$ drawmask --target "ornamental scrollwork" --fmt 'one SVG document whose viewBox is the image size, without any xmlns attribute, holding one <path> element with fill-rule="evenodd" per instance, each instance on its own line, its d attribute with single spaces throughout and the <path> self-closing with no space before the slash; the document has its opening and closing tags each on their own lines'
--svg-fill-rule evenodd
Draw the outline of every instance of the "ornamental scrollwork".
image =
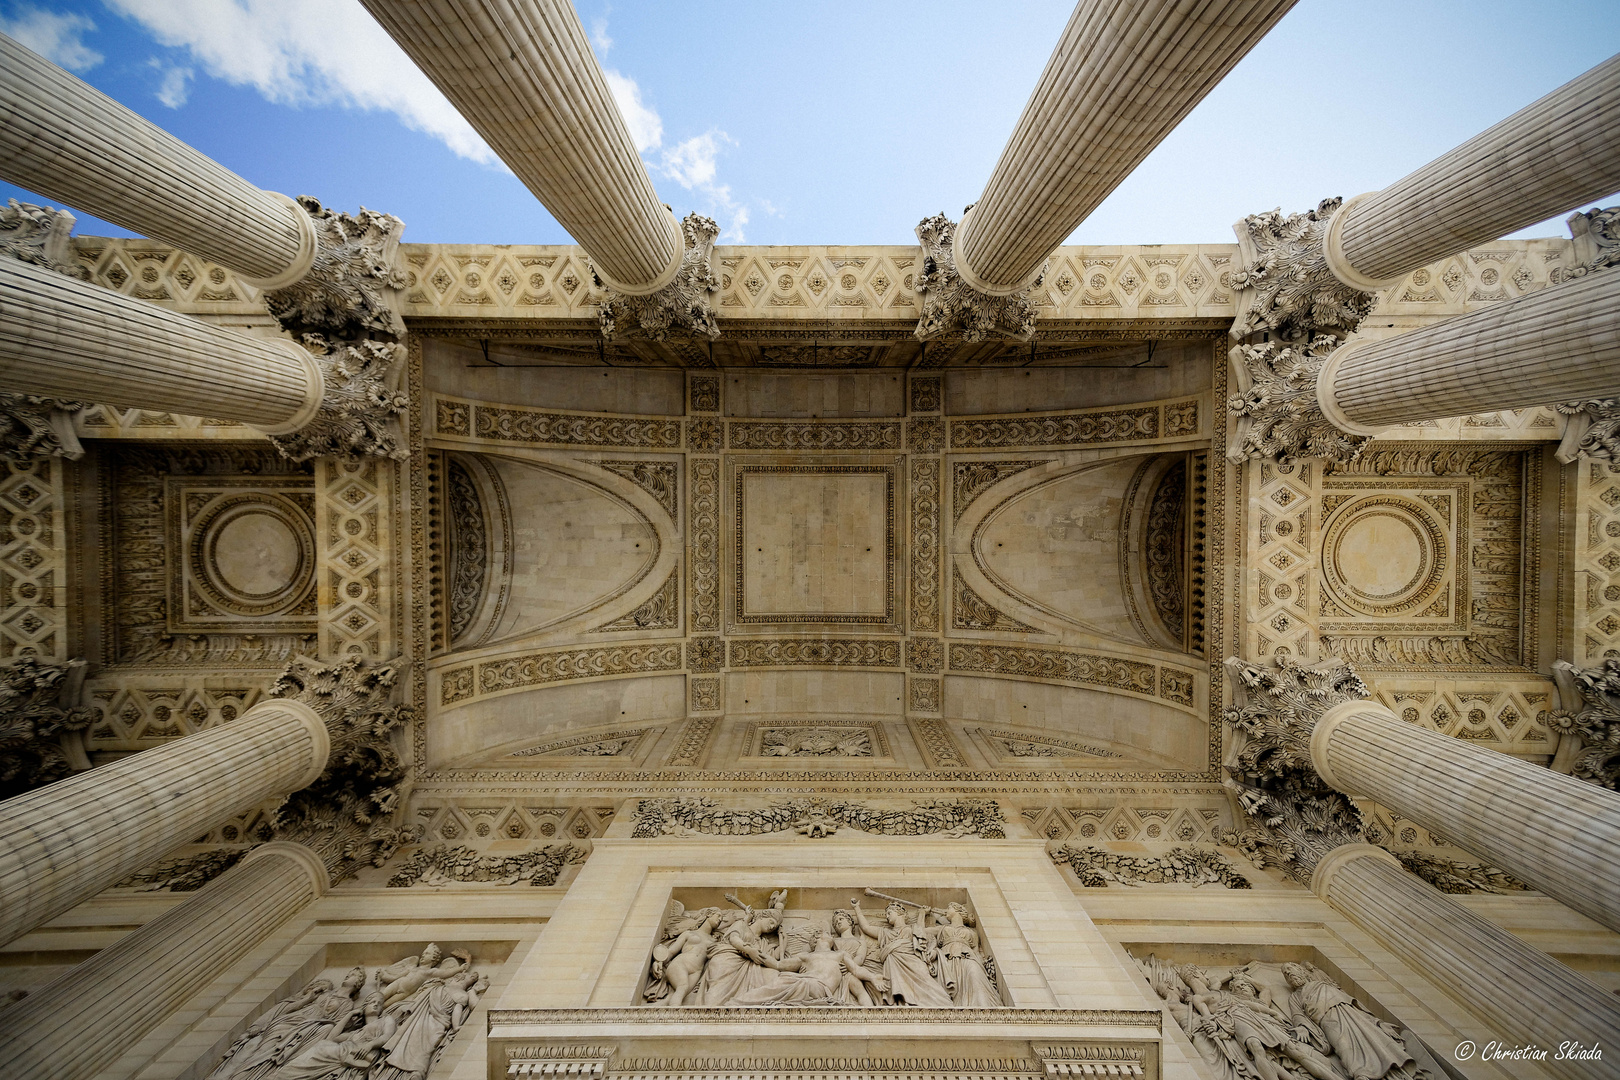
<svg viewBox="0 0 1620 1080">
<path fill-rule="evenodd" d="M 310 196 L 299 196 L 296 201 L 303 212 L 313 220 L 318 245 L 311 268 L 295 283 L 266 293 L 264 299 L 270 312 L 294 337 L 315 333 L 353 340 L 377 333 L 400 339 L 406 331 L 398 309 L 399 292 L 406 286 L 407 276 L 394 262 L 404 224 L 398 217 L 361 208 L 358 215 L 334 212 Z"/>
<path fill-rule="evenodd" d="M 1288 342 L 1308 339 L 1332 330 L 1343 336 L 1355 331 L 1372 307 L 1375 296 L 1342 282 L 1327 265 L 1324 247 L 1329 224 L 1342 205 L 1342 198 L 1324 199 L 1315 210 L 1284 216 L 1279 209 L 1244 218 L 1243 227 L 1258 257 L 1232 276 L 1232 288 L 1252 291 L 1248 307 L 1240 312 L 1233 332 L 1240 337 L 1265 330 Z"/>
<path fill-rule="evenodd" d="M 304 345 L 312 354 L 325 386 L 320 407 L 314 419 L 297 431 L 268 437 L 285 458 L 299 463 L 320 456 L 375 456 L 401 459 L 410 453 L 398 437 L 395 418 L 407 411 L 409 394 L 389 386 L 396 365 L 405 355 L 404 347 L 372 339 L 331 345 L 320 335 L 305 335 Z"/>
<path fill-rule="evenodd" d="M 1273 459 L 1286 464 L 1298 458 L 1323 458 L 1340 463 L 1356 460 L 1369 438 L 1343 432 L 1324 415 L 1317 398 L 1318 379 L 1331 353 L 1339 346 L 1339 338 L 1324 333 L 1302 343 L 1282 344 L 1273 341 L 1235 346 L 1232 355 L 1247 376 L 1247 388 L 1228 399 L 1228 411 L 1239 421 L 1233 427 L 1228 459 L 1238 463 L 1248 459 Z"/>
<path fill-rule="evenodd" d="M 0 210 L 0 256 L 43 267 L 76 279 L 86 281 L 90 279 L 90 271 L 75 259 L 71 241 L 71 233 L 76 219 L 70 212 L 9 199 L 6 207 Z"/>
<path fill-rule="evenodd" d="M 1565 708 L 1552 713 L 1548 726 L 1561 735 L 1578 738 L 1581 744 L 1570 774 L 1611 790 L 1620 790 L 1620 659 L 1609 657 L 1598 668 L 1580 669 L 1562 660 L 1554 664 L 1554 676 Z"/>
<path fill-rule="evenodd" d="M 632 836 L 643 840 L 663 836 L 724 835 L 728 836 L 759 835 L 798 830 L 807 823 L 819 825 L 804 835 L 828 836 L 841 827 L 874 834 L 902 836 L 935 835 L 1000 839 L 1005 837 L 1004 816 L 995 801 L 975 799 L 914 801 L 909 809 L 873 807 L 851 801 L 796 798 L 753 809 L 724 807 L 707 798 L 643 799 L 636 809 Z"/>
<path fill-rule="evenodd" d="M 73 756 L 64 741 L 81 735 L 99 715 L 95 708 L 73 708 L 66 700 L 72 698 L 82 677 L 83 660 L 64 665 L 45 664 L 26 654 L 0 669 L 0 799 L 9 798 L 63 778 L 76 768 L 89 768 L 80 742 Z"/>
</svg>

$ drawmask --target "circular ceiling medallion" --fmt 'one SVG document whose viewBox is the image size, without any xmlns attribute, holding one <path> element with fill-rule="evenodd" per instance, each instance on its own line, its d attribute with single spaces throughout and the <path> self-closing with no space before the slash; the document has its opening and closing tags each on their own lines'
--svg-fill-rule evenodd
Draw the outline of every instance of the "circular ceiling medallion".
<svg viewBox="0 0 1620 1080">
<path fill-rule="evenodd" d="M 214 503 L 194 522 L 191 537 L 191 562 L 195 583 L 221 608 L 246 617 L 278 613 L 296 603 L 308 591 L 314 572 L 313 536 L 305 516 L 295 505 L 262 493 L 224 498 Z"/>
<path fill-rule="evenodd" d="M 1431 600 L 1443 584 L 1448 558 L 1446 536 L 1426 505 L 1411 500 L 1387 495 L 1358 499 L 1338 509 L 1327 523 L 1323 545 L 1323 579 L 1336 600 L 1355 611 L 1371 615 L 1394 615 L 1408 613 Z"/>
</svg>

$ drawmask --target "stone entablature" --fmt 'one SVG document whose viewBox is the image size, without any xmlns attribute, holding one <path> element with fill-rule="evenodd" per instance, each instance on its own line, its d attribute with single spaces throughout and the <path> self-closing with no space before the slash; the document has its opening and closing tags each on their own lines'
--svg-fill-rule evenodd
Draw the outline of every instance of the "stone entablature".
<svg viewBox="0 0 1620 1080">
<path fill-rule="evenodd" d="M 721 283 L 712 303 L 723 330 L 727 320 L 832 321 L 842 325 L 893 323 L 908 336 L 922 308 L 913 284 L 922 267 L 918 246 L 720 246 L 715 247 L 711 264 Z M 1238 312 L 1230 277 L 1239 269 L 1237 244 L 1065 246 L 1054 252 L 1043 284 L 1032 297 L 1041 329 L 1114 320 L 1205 320 L 1224 329 Z M 455 318 L 553 323 L 565 320 L 595 320 L 604 292 L 593 283 L 585 251 L 574 245 L 406 244 L 398 247 L 407 282 L 401 311 L 406 319 Z M 1425 320 L 1473 312 L 1545 287 L 1574 260 L 1570 239 L 1549 238 L 1496 243 L 1412 272 L 1380 294 L 1369 319 Z M 189 313 L 222 316 L 265 316 L 262 296 L 226 269 L 150 240 L 75 237 L 75 251 L 97 284 Z"/>
</svg>

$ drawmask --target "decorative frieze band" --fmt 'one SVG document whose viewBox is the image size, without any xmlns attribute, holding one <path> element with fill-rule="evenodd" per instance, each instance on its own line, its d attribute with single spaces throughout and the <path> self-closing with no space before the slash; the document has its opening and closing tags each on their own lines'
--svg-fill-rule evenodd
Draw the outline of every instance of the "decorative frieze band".
<svg viewBox="0 0 1620 1080">
<path fill-rule="evenodd" d="M 897 422 L 873 421 L 734 421 L 726 424 L 727 447 L 733 450 L 858 450 L 862 451 L 897 450 L 901 448 L 901 425 Z"/>
<path fill-rule="evenodd" d="M 1117 690 L 1153 697 L 1190 709 L 1194 705 L 1193 674 L 1171 667 L 1074 650 L 1036 649 L 982 643 L 978 644 L 950 644 L 948 669 L 952 672 L 1004 675 Z"/>
<path fill-rule="evenodd" d="M 893 640 L 796 638 L 758 640 L 733 640 L 729 642 L 729 666 L 734 667 L 785 667 L 802 666 L 899 668 L 901 664 L 901 642 Z"/>
<path fill-rule="evenodd" d="M 1097 409 L 1071 413 L 968 418 L 949 420 L 949 444 L 952 449 L 1015 449 L 1102 445 L 1150 441 L 1197 436 L 1201 427 L 1200 399 L 1186 399 L 1122 408 Z"/>
<path fill-rule="evenodd" d="M 486 661 L 447 670 L 443 673 L 440 699 L 442 705 L 449 706 L 479 697 L 558 682 L 681 670 L 683 650 L 678 642 L 646 645 L 629 645 L 601 648 L 550 651 Z"/>
<path fill-rule="evenodd" d="M 538 446 L 605 447 L 677 450 L 681 448 L 681 422 L 677 419 L 628 417 L 544 411 L 511 406 L 499 406 L 443 397 L 435 399 L 434 434 L 440 436 Z"/>
</svg>

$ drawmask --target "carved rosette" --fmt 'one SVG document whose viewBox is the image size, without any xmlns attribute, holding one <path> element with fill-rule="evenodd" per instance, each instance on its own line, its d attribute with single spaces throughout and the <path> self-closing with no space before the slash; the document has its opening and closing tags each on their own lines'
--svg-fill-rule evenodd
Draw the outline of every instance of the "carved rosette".
<svg viewBox="0 0 1620 1080">
<path fill-rule="evenodd" d="M 8 798 L 62 778 L 75 769 L 88 768 L 81 743 L 68 743 L 86 730 L 97 717 L 96 709 L 64 707 L 64 699 L 71 699 L 82 678 L 83 660 L 64 665 L 42 664 L 31 656 L 23 656 L 0 669 L 0 799 Z"/>
<path fill-rule="evenodd" d="M 1320 335 L 1306 344 L 1279 345 L 1275 342 L 1234 346 L 1231 358 L 1245 376 L 1246 388 L 1228 399 L 1228 411 L 1238 420 L 1231 430 L 1228 459 L 1239 463 L 1247 459 L 1273 459 L 1283 463 L 1302 457 L 1322 458 L 1341 463 L 1355 460 L 1370 438 L 1346 433 L 1327 420 L 1317 400 L 1317 382 L 1329 356 L 1340 343 L 1333 335 Z"/>
<path fill-rule="evenodd" d="M 71 243 L 71 233 L 76 220 L 70 212 L 7 199 L 8 205 L 0 211 L 0 255 L 47 268 L 80 280 L 90 280 L 90 271 L 76 260 Z"/>
<path fill-rule="evenodd" d="M 362 209 L 358 215 L 332 212 L 311 196 L 298 196 L 297 203 L 314 222 L 318 245 L 311 269 L 293 285 L 267 292 L 264 299 L 271 314 L 295 337 L 315 332 L 341 338 L 359 338 L 375 332 L 401 338 L 406 331 L 397 307 L 400 292 L 408 282 L 404 272 L 395 265 L 395 254 L 405 224 L 395 216 Z"/>
<path fill-rule="evenodd" d="M 328 665 L 306 657 L 295 658 L 270 688 L 270 697 L 293 699 L 311 707 L 326 724 L 331 742 L 326 771 L 314 783 L 289 797 L 275 813 L 275 839 L 303 843 L 315 850 L 325 863 L 334 883 L 351 875 L 362 865 L 382 866 L 402 846 L 420 841 L 421 826 L 396 827 L 392 823 L 406 769 L 394 747 L 394 733 L 410 725 L 413 708 L 393 701 L 404 671 L 390 665 L 367 665 L 355 656 Z"/>
<path fill-rule="evenodd" d="M 1278 655 L 1276 667 L 1261 667 L 1233 657 L 1226 661 L 1238 702 L 1224 716 L 1238 735 L 1225 781 L 1254 825 L 1236 837 L 1236 846 L 1258 866 L 1274 866 L 1307 885 L 1319 861 L 1336 847 L 1363 842 L 1361 813 L 1346 796 L 1325 784 L 1313 766 L 1309 742 L 1317 722 L 1328 709 L 1343 702 L 1369 697 L 1368 690 L 1350 663 L 1338 660 L 1311 667 Z"/>
<path fill-rule="evenodd" d="M 1232 332 L 1239 337 L 1266 330 L 1285 340 L 1301 340 L 1331 331 L 1345 336 L 1355 331 L 1370 310 L 1375 296 L 1346 284 L 1335 275 L 1326 261 L 1325 244 L 1329 223 L 1342 204 L 1342 198 L 1324 199 L 1315 210 L 1284 216 L 1279 210 L 1248 216 L 1242 224 L 1256 257 L 1232 277 L 1232 287 L 1252 293 Z"/>
<path fill-rule="evenodd" d="M 1609 657 L 1598 668 L 1580 669 L 1564 661 L 1555 663 L 1553 673 L 1565 708 L 1552 714 L 1549 726 L 1563 735 L 1577 737 L 1582 744 L 1571 769 L 1571 775 L 1609 789 L 1620 791 L 1620 659 Z M 1582 703 L 1579 711 L 1571 707 L 1577 700 Z"/>
<path fill-rule="evenodd" d="M 325 385 L 321 406 L 313 421 L 295 432 L 269 437 L 283 456 L 298 463 L 318 456 L 375 456 L 402 459 L 410 453 L 398 435 L 396 418 L 408 407 L 408 393 L 389 387 L 391 374 L 406 352 L 402 346 L 368 339 L 330 347 L 320 335 L 307 335 L 303 343 L 312 353 Z"/>
<path fill-rule="evenodd" d="M 975 342 L 996 336 L 1027 342 L 1033 337 L 1036 312 L 1030 296 L 1044 281 L 1045 267 L 1024 290 L 1005 296 L 994 296 L 979 291 L 966 282 L 956 268 L 953 247 L 955 225 L 941 213 L 922 220 L 914 230 L 923 248 L 923 271 L 916 279 L 916 289 L 922 298 L 923 310 L 913 336 L 924 342 L 946 335 L 959 335 L 963 342 Z"/>
<path fill-rule="evenodd" d="M 720 281 L 711 270 L 710 262 L 719 227 L 713 219 L 692 212 L 680 223 L 686 245 L 680 268 L 671 284 L 648 295 L 627 295 L 605 286 L 607 294 L 600 307 L 601 334 L 608 339 L 642 338 L 653 341 L 663 341 L 672 334 L 705 337 L 712 340 L 721 336 L 709 298 L 720 288 Z"/>
</svg>

